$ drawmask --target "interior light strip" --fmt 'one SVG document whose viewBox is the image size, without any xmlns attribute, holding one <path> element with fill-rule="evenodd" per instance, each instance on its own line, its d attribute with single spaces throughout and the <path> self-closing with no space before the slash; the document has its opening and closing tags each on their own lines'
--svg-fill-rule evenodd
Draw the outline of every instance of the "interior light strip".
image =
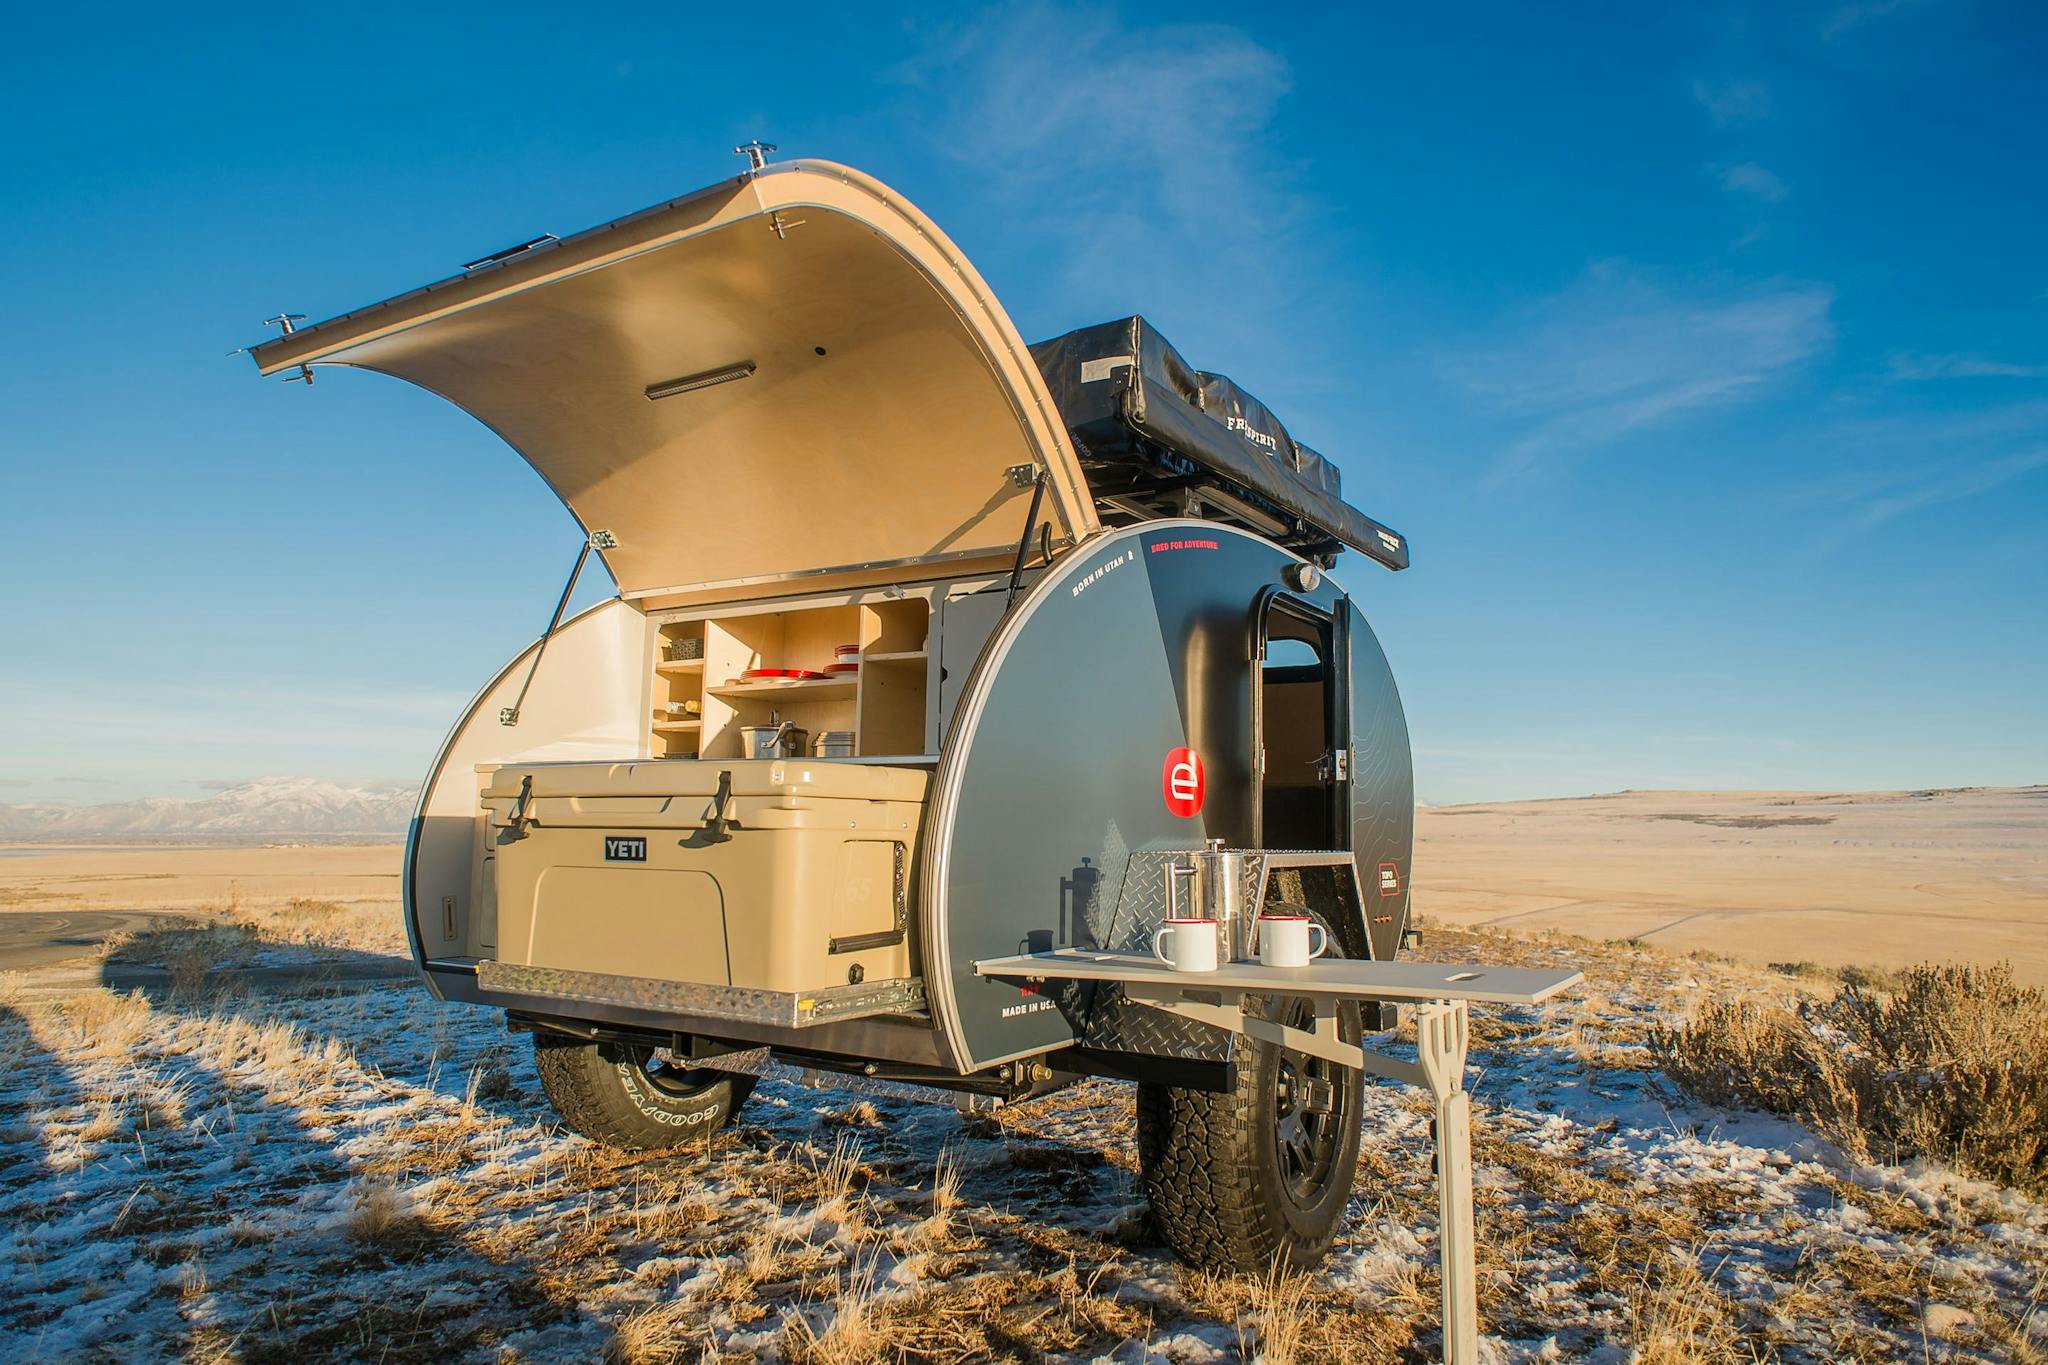
<svg viewBox="0 0 2048 1365">
<path fill-rule="evenodd" d="M 756 371 L 756 365 L 751 360 L 660 382 L 646 386 L 644 393 L 649 400 L 656 400 L 703 389 L 720 384 L 749 377 Z"/>
</svg>

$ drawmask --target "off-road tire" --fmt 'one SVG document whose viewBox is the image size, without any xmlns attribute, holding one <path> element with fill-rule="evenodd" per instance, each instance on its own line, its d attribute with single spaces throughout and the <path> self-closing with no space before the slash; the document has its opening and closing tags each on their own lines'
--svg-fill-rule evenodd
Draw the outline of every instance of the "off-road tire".
<svg viewBox="0 0 2048 1365">
<path fill-rule="evenodd" d="M 1206 1269 L 1262 1274 L 1277 1264 L 1300 1270 L 1312 1269 L 1328 1251 L 1351 1193 L 1359 1147 L 1364 1075 L 1356 1069 L 1315 1062 L 1332 1087 L 1328 1167 L 1317 1161 L 1306 1198 L 1287 1175 L 1281 1153 L 1283 1071 L 1314 1060 L 1238 1034 L 1232 1040 L 1235 1088 L 1226 1093 L 1140 1083 L 1136 1102 L 1137 1140 L 1144 1185 L 1155 1224 L 1169 1247 L 1185 1262 Z M 1356 1045 L 1362 1027 L 1355 1004 L 1339 1009 L 1339 1036 Z M 1266 1001 L 1262 1014 L 1270 1020 L 1301 1011 L 1301 1002 Z M 1341 956 L 1333 937 L 1331 955 Z"/>
<path fill-rule="evenodd" d="M 624 1151 L 663 1150 L 706 1139 L 727 1123 L 753 1090 L 755 1077 L 706 1069 L 680 1070 L 660 1065 L 652 1050 L 583 1040 L 555 1034 L 535 1033 L 536 1064 L 544 1090 L 557 1113 L 575 1131 L 599 1144 Z"/>
</svg>

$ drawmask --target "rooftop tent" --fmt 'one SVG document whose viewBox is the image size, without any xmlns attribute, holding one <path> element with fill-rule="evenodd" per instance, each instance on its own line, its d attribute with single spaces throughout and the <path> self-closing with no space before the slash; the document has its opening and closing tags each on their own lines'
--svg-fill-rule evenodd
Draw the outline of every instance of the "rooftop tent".
<svg viewBox="0 0 2048 1365">
<path fill-rule="evenodd" d="M 604 557 L 625 598 L 677 602 L 719 597 L 757 584 L 794 578 L 818 586 L 889 576 L 905 564 L 944 564 L 949 572 L 1006 567 L 1023 532 L 1029 492 L 1009 471 L 1023 465 L 1047 474 L 1043 514 L 1058 544 L 1081 540 L 1098 524 L 1068 436 L 1020 337 L 972 266 L 931 222 L 877 181 L 826 162 L 791 162 L 746 175 L 576 235 L 493 257 L 454 277 L 260 345 L 252 354 L 266 375 L 310 364 L 350 365 L 398 376 L 453 401 L 493 429 L 525 457 L 584 525 L 616 537 Z"/>
<path fill-rule="evenodd" d="M 1266 406 L 1223 376 L 1195 370 L 1144 318 L 1136 316 L 1076 330 L 1030 348 L 1076 444 L 1092 491 L 1099 501 L 1128 504 L 1142 516 L 1175 515 L 1174 497 L 1193 492 L 1222 512 L 1303 553 L 1334 553 L 1337 544 L 1349 546 L 1396 570 L 1408 567 L 1406 540 L 1342 501 L 1339 470 L 1315 451 L 1293 440 Z"/>
</svg>

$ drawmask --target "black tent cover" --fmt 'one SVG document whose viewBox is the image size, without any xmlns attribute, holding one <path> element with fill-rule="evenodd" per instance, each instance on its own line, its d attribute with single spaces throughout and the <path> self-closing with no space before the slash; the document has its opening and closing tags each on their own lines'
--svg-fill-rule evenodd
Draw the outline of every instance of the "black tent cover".
<svg viewBox="0 0 2048 1365">
<path fill-rule="evenodd" d="M 1315 451 L 1294 441 L 1265 405 L 1222 376 L 1196 370 L 1142 317 L 1134 316 L 1073 331 L 1029 347 L 1079 451 L 1092 484 L 1124 479 L 1159 487 L 1220 479 L 1240 497 L 1303 525 L 1312 538 L 1351 546 L 1392 570 L 1409 566 L 1407 540 L 1342 501 L 1339 470 Z"/>
</svg>

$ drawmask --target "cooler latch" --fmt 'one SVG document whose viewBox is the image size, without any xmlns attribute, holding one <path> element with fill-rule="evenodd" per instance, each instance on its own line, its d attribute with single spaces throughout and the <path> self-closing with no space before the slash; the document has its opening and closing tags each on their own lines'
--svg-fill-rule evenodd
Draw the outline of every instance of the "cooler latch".
<svg viewBox="0 0 2048 1365">
<path fill-rule="evenodd" d="M 500 838 L 499 843 L 509 843 L 526 837 L 529 818 L 527 812 L 532 793 L 532 775 L 523 776 L 518 796 L 508 819 L 507 828 Z"/>
<path fill-rule="evenodd" d="M 704 828 L 706 842 L 716 843 L 730 840 L 729 821 L 726 812 L 732 797 L 732 770 L 721 770 L 712 805 L 712 813 Z"/>
</svg>

